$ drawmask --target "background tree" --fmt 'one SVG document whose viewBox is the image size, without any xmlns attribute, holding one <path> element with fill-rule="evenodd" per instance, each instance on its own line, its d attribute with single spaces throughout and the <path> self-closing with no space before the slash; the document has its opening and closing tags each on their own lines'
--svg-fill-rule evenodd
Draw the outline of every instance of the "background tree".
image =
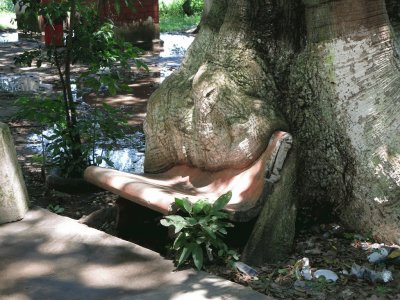
<svg viewBox="0 0 400 300">
<path fill-rule="evenodd" d="M 200 32 L 193 43 L 180 69 L 171 75 L 150 98 L 145 126 L 146 138 L 146 153 L 145 168 L 146 172 L 159 172 L 178 164 L 187 164 L 208 170 L 245 167 L 252 163 L 265 148 L 272 133 L 276 130 L 286 130 L 294 135 L 294 147 L 283 177 L 271 196 L 274 207 L 265 208 L 257 222 L 256 229 L 244 254 L 245 260 L 255 263 L 273 259 L 288 250 L 293 238 L 296 206 L 324 219 L 334 214 L 346 225 L 355 230 L 370 234 L 383 241 L 400 243 L 400 128 L 399 39 L 399 6 L 396 0 L 330 0 L 284 0 L 278 1 L 262 0 L 205 1 Z"/>
</svg>

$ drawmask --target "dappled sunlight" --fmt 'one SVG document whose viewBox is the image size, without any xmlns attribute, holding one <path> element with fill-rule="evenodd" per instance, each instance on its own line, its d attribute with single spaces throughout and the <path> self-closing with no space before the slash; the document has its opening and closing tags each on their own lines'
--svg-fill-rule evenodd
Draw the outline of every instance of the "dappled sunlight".
<svg viewBox="0 0 400 300">
<path fill-rule="evenodd" d="M 24 220 L 0 226 L 0 291 L 1 299 L 77 299 L 93 300 L 104 299 L 121 299 L 132 296 L 138 299 L 193 299 L 196 295 L 218 300 L 222 296 L 231 299 L 246 299 L 239 296 L 243 293 L 257 295 L 243 287 L 202 272 L 197 272 L 192 269 L 174 272 L 174 266 L 172 262 L 163 258 L 159 254 L 78 223 L 74 220 L 59 216 L 42 209 L 29 211 Z"/>
<path fill-rule="evenodd" d="M 5 33 L 0 33 L 0 43 L 18 42 L 19 38 L 19 36 L 18 32 L 3 32 Z"/>
<path fill-rule="evenodd" d="M 22 293 L 14 293 L 16 294 L 6 295 L 2 295 L 2 300 L 31 300 L 33 299 L 27 296 Z"/>
<path fill-rule="evenodd" d="M 24 260 L 16 262 L 1 271 L 9 274 L 7 278 L 10 282 L 19 278 L 26 278 L 43 276 L 52 274 L 57 266 L 44 259 L 43 260 L 29 261 L 24 261 Z"/>
<path fill-rule="evenodd" d="M 88 263 L 88 264 L 81 268 L 77 275 L 82 283 L 89 287 L 118 288 L 145 289 L 150 289 L 155 288 L 156 282 L 166 280 L 158 275 L 161 267 L 163 266 L 152 265 L 152 268 L 145 266 L 141 260 L 135 261 L 129 260 L 128 262 L 113 265 L 95 264 Z M 135 276 L 139 270 L 142 273 L 141 276 Z M 132 279 L 135 278 L 134 285 L 132 285 Z M 116 275 L 118 276 L 118 280 L 116 280 Z M 169 275 L 169 272 L 165 273 Z"/>
<path fill-rule="evenodd" d="M 388 145 L 383 145 L 377 149 L 375 153 L 376 157 L 380 161 L 375 166 L 375 174 L 378 178 L 382 176 L 390 179 L 395 186 L 400 187 L 400 153 L 394 153 L 390 150 Z"/>
</svg>

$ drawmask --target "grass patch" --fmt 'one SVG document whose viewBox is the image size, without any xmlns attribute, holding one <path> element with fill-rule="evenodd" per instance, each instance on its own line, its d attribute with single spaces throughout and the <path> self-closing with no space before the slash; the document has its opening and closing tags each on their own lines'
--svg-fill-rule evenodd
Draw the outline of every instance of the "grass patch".
<svg viewBox="0 0 400 300">
<path fill-rule="evenodd" d="M 160 31 L 164 32 L 183 31 L 194 27 L 198 25 L 200 21 L 202 12 L 203 11 L 204 1 L 202 0 L 191 0 L 191 8 L 193 15 L 188 17 L 184 12 L 182 6 L 185 0 L 161 0 L 159 5 L 160 9 Z"/>
<path fill-rule="evenodd" d="M 0 30 L 16 29 L 17 27 L 17 26 L 16 22 L 12 22 L 13 19 L 15 19 L 15 15 L 14 13 L 6 12 L 0 12 Z"/>
<path fill-rule="evenodd" d="M 160 20 L 160 30 L 161 32 L 165 32 L 180 31 L 189 29 L 198 25 L 199 22 L 201 17 L 200 15 L 194 15 L 189 17 L 187 16 L 169 16 L 161 17 Z"/>
</svg>

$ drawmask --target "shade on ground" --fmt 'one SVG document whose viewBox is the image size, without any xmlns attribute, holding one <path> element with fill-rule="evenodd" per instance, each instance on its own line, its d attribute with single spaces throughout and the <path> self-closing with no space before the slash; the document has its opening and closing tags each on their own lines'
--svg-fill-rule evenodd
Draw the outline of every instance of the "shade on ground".
<svg viewBox="0 0 400 300">
<path fill-rule="evenodd" d="M 68 218 L 59 216 L 42 209 L 34 209 L 21 221 L 0 226 L 0 300 L 53 299 L 83 299 L 87 300 L 94 299 L 191 299 L 271 299 L 250 289 L 203 272 L 198 272 L 191 269 L 175 272 L 172 262 L 149 250 L 88 227 Z"/>
</svg>

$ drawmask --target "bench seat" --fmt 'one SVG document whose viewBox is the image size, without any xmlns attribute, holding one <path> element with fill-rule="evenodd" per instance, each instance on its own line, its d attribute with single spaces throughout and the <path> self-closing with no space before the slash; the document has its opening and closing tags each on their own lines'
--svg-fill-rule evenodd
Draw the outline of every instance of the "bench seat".
<svg viewBox="0 0 400 300">
<path fill-rule="evenodd" d="M 165 172 L 157 174 L 133 174 L 95 166 L 91 166 L 86 169 L 84 175 L 85 180 L 95 185 L 136 203 L 166 215 L 176 213 L 174 202 L 175 198 L 186 198 L 193 202 L 202 199 L 207 199 L 212 202 L 216 200 L 219 196 L 229 191 L 232 191 L 232 198 L 225 208 L 233 221 L 247 221 L 256 216 L 261 208 L 271 187 L 272 183 L 279 179 L 279 173 L 292 142 L 290 134 L 280 131 L 273 134 L 266 149 L 258 159 L 249 167 L 242 169 L 226 169 L 214 172 L 207 171 L 185 165 L 177 165 Z"/>
</svg>

